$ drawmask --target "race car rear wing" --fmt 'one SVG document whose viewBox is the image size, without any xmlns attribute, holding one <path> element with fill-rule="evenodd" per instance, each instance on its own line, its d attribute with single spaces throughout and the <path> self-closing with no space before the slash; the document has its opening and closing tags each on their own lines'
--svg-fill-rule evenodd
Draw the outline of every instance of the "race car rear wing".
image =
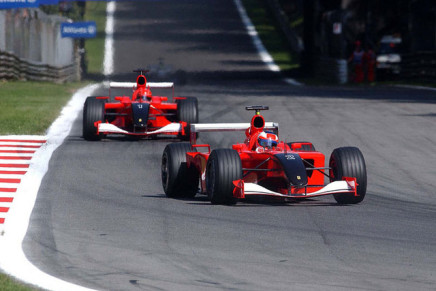
<svg viewBox="0 0 436 291">
<path fill-rule="evenodd" d="M 203 132 L 214 132 L 237 131 L 244 131 L 248 129 L 251 125 L 250 123 L 202 123 L 198 124 L 191 124 L 190 129 L 190 135 L 191 145 L 196 143 L 196 133 Z M 275 122 L 265 122 L 264 129 L 273 131 L 278 136 L 279 124 Z"/>
<path fill-rule="evenodd" d="M 109 95 L 111 95 L 111 90 L 112 88 L 116 88 L 120 89 L 121 88 L 125 88 L 135 90 L 137 86 L 137 82 L 109 82 Z M 172 89 L 172 96 L 174 99 L 174 83 L 172 82 L 147 82 L 146 87 L 149 88 L 171 89 Z"/>
<path fill-rule="evenodd" d="M 147 82 L 146 86 L 149 88 L 162 88 L 169 89 L 174 88 L 174 83 L 172 82 Z M 135 89 L 137 85 L 136 82 L 109 82 L 109 87 L 112 88 L 130 88 Z"/>
</svg>

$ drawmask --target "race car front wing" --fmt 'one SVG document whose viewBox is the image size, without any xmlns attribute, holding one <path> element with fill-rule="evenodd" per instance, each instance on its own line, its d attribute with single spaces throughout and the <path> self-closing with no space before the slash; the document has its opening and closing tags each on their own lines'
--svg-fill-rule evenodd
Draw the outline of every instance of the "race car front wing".
<svg viewBox="0 0 436 291">
<path fill-rule="evenodd" d="M 305 193 L 300 194 L 284 194 L 272 191 L 266 188 L 254 183 L 245 183 L 242 179 L 233 181 L 234 186 L 233 195 L 236 198 L 244 198 L 248 195 L 252 195 L 273 196 L 287 198 L 306 198 L 326 195 L 339 194 L 349 193 L 352 195 L 358 196 L 357 191 L 357 183 L 356 178 L 350 177 L 344 177 L 342 181 L 335 181 L 330 183 L 326 185 L 321 189 L 317 191 L 308 193 L 306 188 Z"/>
<path fill-rule="evenodd" d="M 136 133 L 127 131 L 109 123 L 102 123 L 100 122 L 96 124 L 98 132 L 98 134 L 102 133 L 103 134 L 116 134 L 135 135 L 146 136 L 160 134 L 176 134 L 180 133 L 184 134 L 184 127 L 182 123 L 171 123 L 159 129 L 152 131 Z"/>
</svg>

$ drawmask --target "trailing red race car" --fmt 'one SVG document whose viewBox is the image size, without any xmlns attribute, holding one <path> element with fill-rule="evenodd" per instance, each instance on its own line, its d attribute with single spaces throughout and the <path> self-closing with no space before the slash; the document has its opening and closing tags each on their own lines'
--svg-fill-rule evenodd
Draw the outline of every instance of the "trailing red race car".
<svg viewBox="0 0 436 291">
<path fill-rule="evenodd" d="M 265 121 L 259 110 L 269 109 L 264 106 L 249 106 L 246 110 L 255 110 L 255 114 L 250 123 L 198 124 L 191 124 L 191 143 L 173 143 L 166 146 L 162 158 L 162 182 L 165 193 L 169 197 L 194 197 L 198 191 L 198 185 L 200 181 L 200 193 L 206 194 L 213 204 L 234 204 L 239 200 L 251 195 L 263 195 L 294 199 L 314 197 L 324 195 L 334 195 L 335 200 L 340 204 L 355 204 L 360 202 L 365 198 L 367 182 L 366 167 L 363 155 L 357 147 L 341 147 L 334 150 L 330 157 L 329 165 L 325 167 L 325 156 L 316 150 L 311 142 L 295 142 L 287 143 L 278 140 L 278 124 Z M 209 144 L 196 144 L 196 132 L 233 131 L 245 131 L 246 138 L 243 143 L 234 144 L 231 149 L 227 148 L 211 150 Z M 324 183 L 325 177 L 329 177 L 329 183 Z"/>
<path fill-rule="evenodd" d="M 145 70 L 140 69 L 133 72 L 139 72 L 136 83 L 126 82 L 110 82 L 109 88 L 132 88 L 133 92 L 132 96 L 115 96 L 113 101 L 110 100 L 110 91 L 108 96 L 91 96 L 86 99 L 83 111 L 83 137 L 87 140 L 99 140 L 108 134 L 120 134 L 141 137 L 163 134 L 168 135 L 175 135 L 184 140 L 189 140 L 189 127 L 191 123 L 198 123 L 198 102 L 196 97 L 174 97 L 174 84 L 169 82 L 153 83 L 147 83 L 146 77 L 144 76 Z M 150 88 L 168 88 L 173 90 L 173 103 L 167 102 L 169 97 L 156 96 L 152 95 Z"/>
</svg>

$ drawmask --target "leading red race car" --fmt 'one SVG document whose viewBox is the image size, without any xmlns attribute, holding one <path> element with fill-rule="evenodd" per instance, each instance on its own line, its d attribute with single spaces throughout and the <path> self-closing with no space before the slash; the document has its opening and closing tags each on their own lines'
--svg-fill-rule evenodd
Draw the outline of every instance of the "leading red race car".
<svg viewBox="0 0 436 291">
<path fill-rule="evenodd" d="M 174 143 L 167 145 L 163 153 L 161 174 L 164 191 L 168 197 L 194 197 L 198 191 L 198 185 L 200 181 L 200 193 L 206 194 L 213 204 L 234 204 L 239 200 L 251 195 L 263 195 L 294 199 L 306 198 L 324 195 L 334 195 L 335 200 L 340 204 L 355 204 L 360 202 L 365 198 L 367 182 L 366 167 L 363 155 L 357 147 L 341 147 L 334 150 L 330 157 L 329 165 L 325 167 L 325 156 L 316 150 L 311 142 L 295 142 L 287 143 L 278 140 L 278 124 L 265 121 L 259 110 L 269 109 L 265 106 L 249 106 L 246 110 L 255 110 L 255 114 L 249 123 L 191 124 L 191 143 Z M 245 131 L 246 138 L 243 143 L 234 144 L 231 149 L 227 148 L 211 150 L 209 144 L 196 144 L 196 132 L 233 131 Z M 325 177 L 329 177 L 329 183 L 324 183 Z"/>
<path fill-rule="evenodd" d="M 175 135 L 184 140 L 189 140 L 189 124 L 198 122 L 198 102 L 196 97 L 174 97 L 174 84 L 169 82 L 152 83 L 147 81 L 144 73 L 148 71 L 141 69 L 133 71 L 140 73 L 137 77 L 136 83 L 126 82 L 110 82 L 109 88 L 132 88 L 133 92 L 132 96 L 115 96 L 113 101 L 110 100 L 110 96 L 91 96 L 86 99 L 83 111 L 83 137 L 87 140 L 99 140 L 108 134 L 118 134 L 129 135 L 138 137 L 153 136 L 160 134 L 171 135 Z M 167 102 L 169 97 L 156 96 L 152 95 L 151 88 L 167 88 L 173 90 L 173 103 Z"/>
</svg>

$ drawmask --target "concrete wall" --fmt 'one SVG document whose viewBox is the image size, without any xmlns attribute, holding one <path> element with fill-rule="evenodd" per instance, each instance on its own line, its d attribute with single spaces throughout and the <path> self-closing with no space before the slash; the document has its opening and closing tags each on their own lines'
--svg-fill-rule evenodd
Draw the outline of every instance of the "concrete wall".
<svg viewBox="0 0 436 291">
<path fill-rule="evenodd" d="M 75 67 L 76 61 L 74 40 L 70 38 L 61 38 L 60 31 L 60 24 L 68 19 L 54 15 L 47 15 L 39 9 L 11 9 L 7 10 L 0 10 L 0 53 L 7 54 L 9 62 L 0 62 L 0 69 L 7 70 L 11 70 L 11 68 L 5 66 L 10 66 L 11 55 L 16 57 L 17 62 L 31 64 L 33 69 L 32 76 L 26 76 L 30 74 L 21 71 L 14 75 L 18 75 L 25 79 L 34 79 L 35 68 L 39 66 L 42 68 L 50 67 L 51 71 L 58 69 L 64 71 L 68 67 Z M 72 79 L 77 79 L 78 74 L 73 69 L 72 74 Z M 17 66 L 24 69 L 29 66 L 22 66 L 18 64 Z"/>
</svg>

